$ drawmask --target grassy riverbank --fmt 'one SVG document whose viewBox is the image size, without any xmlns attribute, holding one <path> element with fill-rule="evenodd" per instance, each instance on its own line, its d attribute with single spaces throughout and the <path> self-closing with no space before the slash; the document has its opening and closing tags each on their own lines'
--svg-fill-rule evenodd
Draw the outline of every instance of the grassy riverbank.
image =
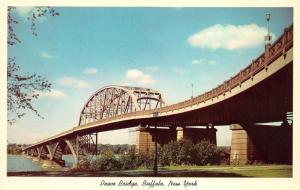
<svg viewBox="0 0 300 190">
<path fill-rule="evenodd" d="M 246 166 L 188 166 L 172 166 L 159 168 L 159 177 L 292 177 L 292 165 L 264 165 L 254 166 L 248 165 Z M 111 171 L 90 171 L 86 172 L 78 171 L 47 171 L 25 172 L 8 172 L 7 175 L 10 176 L 54 176 L 63 176 L 86 177 L 98 176 L 113 177 L 135 177 L 152 176 L 152 169 L 140 169 L 133 170 Z"/>
</svg>

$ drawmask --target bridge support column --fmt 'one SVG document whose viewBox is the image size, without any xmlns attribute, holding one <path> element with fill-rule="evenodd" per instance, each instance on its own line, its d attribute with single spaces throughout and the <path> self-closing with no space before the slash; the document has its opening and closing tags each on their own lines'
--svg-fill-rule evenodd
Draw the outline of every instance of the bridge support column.
<svg viewBox="0 0 300 190">
<path fill-rule="evenodd" d="M 261 160 L 261 159 L 253 143 L 253 142 L 248 133 L 240 124 L 233 124 L 229 126 L 232 131 L 231 147 L 230 158 L 230 164 L 237 165 L 243 165 L 256 160 Z"/>
<path fill-rule="evenodd" d="M 292 127 L 288 124 L 284 123 L 280 126 L 260 125 L 249 124 L 242 126 L 238 124 L 231 125 L 232 135 L 231 151 L 230 160 L 231 164 L 242 164 L 251 163 L 257 161 L 268 163 L 275 163 L 292 164 L 292 142 L 293 138 Z"/>
<path fill-rule="evenodd" d="M 153 128 L 146 128 L 142 126 L 141 126 L 136 129 L 136 151 L 137 153 L 141 153 L 148 154 L 153 152 L 154 150 L 155 143 L 154 139 L 155 129 Z M 163 145 L 173 140 L 176 140 L 176 132 L 175 128 L 171 127 L 172 128 L 157 128 L 156 130 L 157 138 L 157 142 L 159 145 Z"/>
<path fill-rule="evenodd" d="M 33 149 L 30 149 L 30 156 L 33 156 Z"/>
<path fill-rule="evenodd" d="M 154 149 L 154 142 L 152 140 L 152 136 L 149 130 L 148 130 L 144 127 L 143 126 L 139 126 L 136 130 L 136 152 L 138 153 L 147 154 L 153 151 Z"/>
<path fill-rule="evenodd" d="M 216 133 L 217 129 L 216 129 L 211 125 L 212 126 L 208 126 L 205 128 L 192 128 L 180 127 L 176 127 L 177 137 L 177 141 L 181 140 L 182 139 L 189 139 L 196 143 L 202 140 L 206 140 L 211 142 L 212 144 L 216 144 Z"/>
<path fill-rule="evenodd" d="M 184 139 L 184 127 L 176 127 L 176 128 L 177 138 L 176 136 L 177 141 Z"/>
</svg>

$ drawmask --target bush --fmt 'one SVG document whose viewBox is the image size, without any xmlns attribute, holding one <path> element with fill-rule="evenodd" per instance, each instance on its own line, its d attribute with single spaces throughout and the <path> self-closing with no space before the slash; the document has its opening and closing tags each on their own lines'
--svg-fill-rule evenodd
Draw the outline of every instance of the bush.
<svg viewBox="0 0 300 190">
<path fill-rule="evenodd" d="M 154 155 L 152 154 L 145 154 L 141 153 L 137 155 L 136 158 L 136 166 L 139 167 L 153 168 L 154 159 Z"/>
<path fill-rule="evenodd" d="M 190 140 L 181 140 L 177 142 L 179 143 L 178 144 L 179 148 L 177 157 L 176 164 L 185 165 L 189 165 L 193 164 L 193 159 L 194 145 L 192 141 Z"/>
<path fill-rule="evenodd" d="M 221 151 L 218 150 L 216 145 L 212 144 L 208 141 L 201 141 L 195 145 L 193 143 L 191 140 L 182 140 L 178 141 L 172 141 L 167 144 L 164 145 L 159 152 L 159 159 L 160 165 L 164 166 L 169 165 L 200 165 L 215 164 L 219 164 L 221 160 L 222 156 L 221 155 Z"/>
<path fill-rule="evenodd" d="M 179 148 L 179 144 L 175 141 L 172 141 L 167 144 L 166 144 L 161 148 L 159 150 L 159 162 L 162 166 L 171 165 L 176 165 L 177 163 L 177 156 Z"/>
<path fill-rule="evenodd" d="M 123 154 L 120 158 L 121 169 L 127 170 L 130 169 L 135 169 L 140 167 L 151 168 L 153 167 L 154 157 L 154 155 L 152 154 L 147 154 L 139 153 L 141 154 L 136 154 L 134 149 L 131 149 L 128 154 L 124 155 Z"/>
<path fill-rule="evenodd" d="M 90 168 L 92 170 L 108 171 L 109 170 L 119 170 L 121 169 L 126 170 L 135 169 L 139 167 L 153 168 L 154 157 L 153 154 L 140 154 L 136 155 L 134 149 L 131 149 L 128 154 L 121 155 L 119 158 L 116 158 L 113 152 L 108 150 L 103 152 L 98 158 L 91 163 Z"/>
<path fill-rule="evenodd" d="M 129 154 L 125 154 L 121 156 L 119 162 L 120 160 L 121 168 L 122 169 L 127 170 L 132 169 L 136 169 L 138 167 L 137 164 L 136 158 L 135 151 L 134 149 L 130 149 L 128 153 Z"/>
<path fill-rule="evenodd" d="M 194 146 L 194 164 L 199 165 L 215 164 L 219 164 L 221 160 L 221 152 L 218 150 L 216 145 L 212 144 L 208 141 L 205 141 L 205 140 L 198 143 Z"/>
<path fill-rule="evenodd" d="M 87 158 L 83 158 L 85 159 L 80 160 L 78 164 L 78 170 L 89 170 L 91 165 L 89 160 Z"/>
<path fill-rule="evenodd" d="M 229 155 L 225 156 L 225 151 L 219 150 L 216 145 L 212 144 L 208 141 L 201 141 L 195 145 L 191 140 L 181 140 L 179 141 L 172 141 L 166 144 L 162 147 L 158 147 L 158 159 L 160 166 L 179 165 L 197 165 L 218 164 Z M 102 171 L 113 170 L 126 170 L 135 169 L 141 167 L 149 168 L 153 168 L 154 158 L 154 153 L 148 154 L 136 154 L 134 148 L 133 148 L 128 151 L 128 154 L 124 154 L 117 158 L 112 150 L 108 149 L 102 152 L 98 158 L 90 163 L 87 159 L 82 160 L 79 164 L 78 170 L 98 170 Z"/>
<path fill-rule="evenodd" d="M 96 160 L 92 161 L 91 165 L 91 169 L 94 170 L 106 171 L 107 170 L 117 170 L 121 169 L 121 165 L 120 161 L 116 158 L 112 151 L 108 150 L 108 151 L 103 152 Z"/>
<path fill-rule="evenodd" d="M 230 165 L 230 147 L 218 147 L 218 151 L 220 152 L 220 164 L 223 165 Z"/>
</svg>

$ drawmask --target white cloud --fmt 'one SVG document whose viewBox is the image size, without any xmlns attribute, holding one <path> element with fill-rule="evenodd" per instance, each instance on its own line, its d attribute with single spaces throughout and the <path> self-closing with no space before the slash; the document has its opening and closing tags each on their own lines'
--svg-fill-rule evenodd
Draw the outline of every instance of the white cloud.
<svg viewBox="0 0 300 190">
<path fill-rule="evenodd" d="M 183 75 L 185 71 L 181 69 L 177 68 L 172 68 L 172 71 L 179 75 Z"/>
<path fill-rule="evenodd" d="M 202 59 L 196 59 L 192 61 L 192 64 L 195 65 L 202 64 L 204 60 Z"/>
<path fill-rule="evenodd" d="M 50 55 L 50 54 L 46 52 L 43 52 L 39 55 L 43 58 L 50 59 L 55 57 L 56 56 Z"/>
<path fill-rule="evenodd" d="M 85 74 L 92 75 L 90 74 L 95 74 L 99 71 L 95 68 L 87 68 L 85 69 L 84 69 L 83 73 Z"/>
<path fill-rule="evenodd" d="M 260 27 L 256 24 L 240 25 L 237 26 L 233 25 L 224 25 L 218 24 L 204 29 L 194 34 L 188 38 L 188 43 L 193 46 L 202 48 L 213 49 L 217 49 L 221 48 L 229 50 L 233 50 L 241 48 L 249 48 L 258 46 L 264 42 L 264 37 L 267 32 L 266 28 Z M 271 33 L 272 38 L 275 39 L 275 35 Z"/>
<path fill-rule="evenodd" d="M 216 64 L 216 61 L 212 60 L 198 59 L 194 59 L 196 60 L 192 60 L 192 64 L 195 65 L 201 65 L 205 64 L 214 65 Z"/>
<path fill-rule="evenodd" d="M 130 81 L 136 82 L 138 84 L 143 85 L 150 84 L 154 84 L 155 81 L 154 80 L 152 76 L 148 74 L 146 74 L 141 71 L 137 69 L 129 69 L 126 74 L 126 79 Z"/>
<path fill-rule="evenodd" d="M 69 87 L 82 88 L 89 88 L 90 86 L 90 84 L 86 81 L 85 81 L 71 77 L 63 77 L 57 80 L 57 82 L 61 85 Z"/>
<path fill-rule="evenodd" d="M 213 60 L 209 60 L 208 63 L 210 65 L 215 65 L 216 63 L 217 62 Z"/>
<path fill-rule="evenodd" d="M 24 19 L 27 19 L 27 17 L 31 16 L 29 15 L 33 13 L 34 7 L 17 7 L 16 9 L 16 13 L 21 17 Z"/>
<path fill-rule="evenodd" d="M 159 71 L 159 67 L 151 66 L 147 67 L 146 66 L 146 70 L 152 71 L 155 72 Z"/>
<path fill-rule="evenodd" d="M 21 17 L 23 20 L 28 21 L 30 21 L 27 18 L 32 16 L 32 13 L 35 12 L 37 14 L 37 12 L 35 8 L 34 7 L 30 7 L 26 6 L 28 7 L 16 7 L 16 12 L 20 18 Z M 38 22 L 42 23 L 46 20 L 46 16 L 42 16 L 40 17 L 37 16 L 37 21 L 40 21 Z"/>
<path fill-rule="evenodd" d="M 33 94 L 39 94 L 39 97 L 44 98 L 63 98 L 68 96 L 63 92 L 59 90 L 55 89 L 51 89 L 50 93 L 49 91 L 44 92 L 38 91 L 37 91 Z"/>
</svg>

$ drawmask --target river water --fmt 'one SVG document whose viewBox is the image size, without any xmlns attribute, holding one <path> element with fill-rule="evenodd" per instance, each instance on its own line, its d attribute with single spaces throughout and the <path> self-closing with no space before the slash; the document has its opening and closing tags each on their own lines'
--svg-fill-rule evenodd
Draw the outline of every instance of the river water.
<svg viewBox="0 0 300 190">
<path fill-rule="evenodd" d="M 7 171 L 10 172 L 29 171 L 42 171 L 49 170 L 49 169 L 41 167 L 41 164 L 37 162 L 34 162 L 30 159 L 23 155 L 7 155 Z M 65 160 L 66 167 L 72 167 L 74 160 L 72 156 L 73 155 L 63 155 L 63 159 Z"/>
</svg>

